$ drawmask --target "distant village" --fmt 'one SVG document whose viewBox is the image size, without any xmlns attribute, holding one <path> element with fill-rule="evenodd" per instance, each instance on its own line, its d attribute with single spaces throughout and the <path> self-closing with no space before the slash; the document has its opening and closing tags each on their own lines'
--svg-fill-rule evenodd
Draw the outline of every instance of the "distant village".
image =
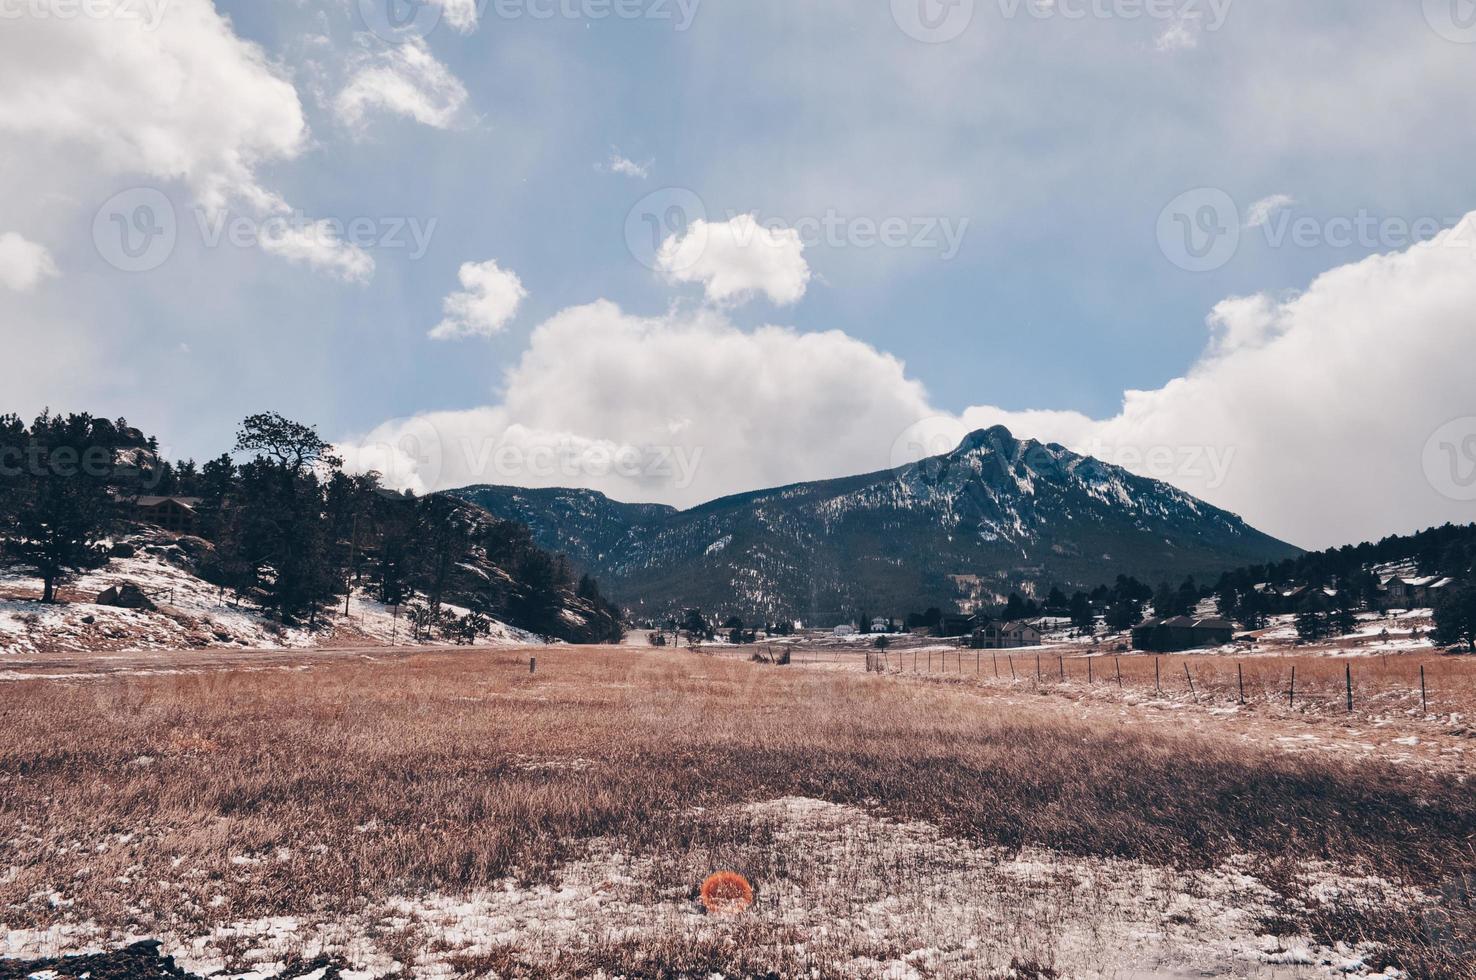
<svg viewBox="0 0 1476 980">
<path fill-rule="evenodd" d="M 712 623 L 700 610 L 687 609 L 681 618 L 648 625 L 652 645 L 715 642 L 737 645 L 793 637 L 869 643 L 884 650 L 898 636 L 930 637 L 969 649 L 1001 650 L 1037 647 L 1063 637 L 1115 643 L 1116 649 L 1166 653 L 1222 647 L 1240 640 L 1249 641 L 1275 617 L 1290 621 L 1301 639 L 1309 641 L 1351 633 L 1359 616 L 1438 607 L 1464 583 L 1453 575 L 1411 574 L 1408 570 L 1385 568 L 1364 572 L 1356 586 L 1254 583 L 1245 594 L 1199 593 L 1189 584 L 1175 591 L 1163 585 L 1154 593 L 1132 580 L 1120 578 L 1116 586 L 1067 597 L 1057 588 L 1042 602 L 1013 593 L 1005 603 L 988 606 L 973 599 L 960 600 L 959 611 L 945 613 L 936 608 L 902 617 L 862 615 L 834 626 L 815 627 L 789 621 L 750 627 L 735 615 Z M 978 581 L 976 576 L 949 576 L 955 581 Z M 1453 631 L 1450 641 L 1464 639 Z"/>
</svg>

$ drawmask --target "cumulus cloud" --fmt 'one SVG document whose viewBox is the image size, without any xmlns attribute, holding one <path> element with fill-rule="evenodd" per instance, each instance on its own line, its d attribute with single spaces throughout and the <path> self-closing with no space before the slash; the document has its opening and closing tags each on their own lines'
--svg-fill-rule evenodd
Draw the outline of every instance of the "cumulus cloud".
<svg viewBox="0 0 1476 980">
<path fill-rule="evenodd" d="M 811 273 L 802 253 L 804 246 L 797 230 L 790 228 L 769 229 L 760 224 L 752 214 L 742 214 L 720 223 L 697 219 L 690 224 L 685 234 L 675 234 L 666 239 L 657 253 L 657 268 L 673 282 L 702 284 L 708 301 L 722 305 L 738 305 L 761 293 L 778 305 L 794 304 L 804 296 Z"/>
<path fill-rule="evenodd" d="M 291 206 L 260 180 L 262 167 L 299 157 L 308 142 L 308 131 L 297 92 L 282 70 L 255 45 L 238 37 L 210 0 L 170 0 L 168 4 L 116 3 L 95 8 L 108 16 L 81 16 L 61 10 L 61 0 L 40 0 L 54 8 L 49 15 L 9 18 L 0 34 L 0 88 L 8 94 L 0 103 L 0 147 L 24 145 L 24 158 L 54 147 L 65 164 L 44 175 L 54 183 L 47 189 L 63 198 L 99 192 L 119 175 L 182 183 L 205 211 L 216 217 L 236 210 L 260 223 L 262 250 L 351 282 L 370 278 L 375 264 L 365 252 L 336 240 L 327 222 L 290 223 Z"/>
<path fill-rule="evenodd" d="M 639 179 L 646 179 L 649 175 L 650 164 L 639 164 L 621 154 L 619 148 L 613 148 L 609 160 L 602 166 L 607 172 Z"/>
<path fill-rule="evenodd" d="M 1291 297 L 1260 296 L 1221 302 L 1209 317 L 1215 339 L 1202 359 L 1185 375 L 1154 391 L 1128 391 L 1119 415 L 1098 421 L 1073 413 L 1015 413 L 980 407 L 964 413 L 965 425 L 1000 422 L 1032 436 L 1060 440 L 1168 481 L 1242 515 L 1264 530 L 1303 545 L 1321 547 L 1449 521 L 1470 521 L 1470 502 L 1460 492 L 1476 459 L 1441 459 L 1437 433 L 1447 425 L 1476 434 L 1466 369 L 1476 350 L 1476 217 L 1475 213 L 1450 232 L 1401 253 L 1374 256 L 1330 271 Z M 1216 475 L 1207 462 L 1210 451 L 1232 460 Z M 1163 468 L 1156 473 L 1146 459 L 1156 452 Z"/>
<path fill-rule="evenodd" d="M 27 239 L 15 232 L 0 233 L 0 285 L 16 292 L 25 292 L 34 288 L 42 279 L 58 275 L 58 271 L 48 249 Z"/>
<path fill-rule="evenodd" d="M 400 486 L 421 490 L 485 482 L 536 486 L 589 485 L 619 498 L 693 504 L 734 490 L 848 473 L 866 461 L 886 459 L 874 453 L 879 433 L 896 434 L 929 409 L 922 386 L 906 377 L 901 361 L 838 331 L 805 334 L 779 325 L 743 331 L 713 309 L 641 318 L 606 300 L 562 311 L 535 329 L 523 358 L 504 377 L 504 395 L 497 405 L 472 410 L 435 413 L 392 423 L 347 443 L 349 459 L 372 460 Z"/>
<path fill-rule="evenodd" d="M 464 35 L 473 31 L 478 25 L 479 13 L 478 0 L 439 0 L 444 19 L 453 28 Z"/>
<path fill-rule="evenodd" d="M 362 128 L 371 114 L 376 113 L 405 116 L 432 128 L 447 129 L 456 122 L 467 102 L 468 93 L 461 81 L 442 63 L 434 57 L 422 38 L 411 38 L 400 44 L 379 46 L 361 53 L 351 66 L 349 80 L 333 102 L 340 121 L 353 128 Z"/>
<path fill-rule="evenodd" d="M 515 315 L 527 293 L 518 276 L 512 271 L 501 269 L 495 260 L 481 263 L 463 263 L 458 274 L 462 289 L 447 296 L 443 303 L 444 319 L 428 333 L 431 338 L 440 340 L 493 335 L 502 331 Z"/>
<path fill-rule="evenodd" d="M 1295 199 L 1289 195 L 1283 194 L 1274 194 L 1254 202 L 1247 211 L 1245 227 L 1249 229 L 1259 228 L 1265 226 L 1276 212 L 1290 206 L 1295 203 Z"/>
<path fill-rule="evenodd" d="M 375 267 L 373 258 L 360 247 L 340 240 L 335 224 L 328 219 L 299 225 L 269 222 L 262 229 L 260 244 L 263 251 L 309 267 L 347 282 L 365 283 L 372 278 Z"/>
<path fill-rule="evenodd" d="M 480 482 L 594 487 L 618 498 L 688 505 L 736 491 L 878 469 L 943 449 L 969 429 L 1004 423 L 1019 435 L 1054 441 L 1183 488 L 1293 543 L 1320 547 L 1451 520 L 1470 520 L 1470 503 L 1449 490 L 1475 475 L 1476 460 L 1452 459 L 1454 484 L 1430 464 L 1429 446 L 1440 429 L 1461 418 L 1476 442 L 1467 367 L 1476 355 L 1476 218 L 1473 213 L 1461 227 L 1403 253 L 1376 256 L 1324 273 L 1298 295 L 1237 297 L 1214 307 L 1207 351 L 1186 374 L 1153 391 L 1128 391 L 1119 414 L 1100 420 L 1072 411 L 1012 411 L 980 404 L 957 414 L 939 410 L 896 358 L 837 331 L 804 334 L 777 325 L 742 331 L 713 309 L 644 319 L 604 301 L 563 311 L 538 328 L 497 405 L 392 423 L 354 443 L 377 450 L 403 486 L 430 489 Z"/>
<path fill-rule="evenodd" d="M 139 173 L 185 181 L 203 205 L 216 210 L 236 201 L 267 210 L 281 207 L 280 199 L 258 181 L 258 166 L 299 155 L 308 133 L 295 88 L 256 46 L 239 38 L 209 0 L 172 0 L 154 25 L 137 15 L 147 4 L 115 4 L 116 16 L 30 16 L 7 19 L 0 40 L 0 134 L 81 148 L 95 166 L 112 173 Z"/>
</svg>

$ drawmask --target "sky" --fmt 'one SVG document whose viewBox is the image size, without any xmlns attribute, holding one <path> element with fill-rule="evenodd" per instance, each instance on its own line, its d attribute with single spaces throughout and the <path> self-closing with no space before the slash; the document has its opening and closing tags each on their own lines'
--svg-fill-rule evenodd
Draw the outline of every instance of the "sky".
<svg viewBox="0 0 1476 980">
<path fill-rule="evenodd" d="M 1476 516 L 1476 217 L 1476 4 L 1458 0 L 538 0 L 0 0 L 0 306 L 5 410 L 31 415 L 46 407 L 128 417 L 178 457 L 218 455 L 243 416 L 270 409 L 316 425 L 354 465 L 421 492 L 474 482 L 588 486 L 622 499 L 689 505 L 740 490 L 881 469 L 949 448 L 969 429 L 998 423 L 1180 486 L 1295 544 L 1318 548 Z"/>
</svg>

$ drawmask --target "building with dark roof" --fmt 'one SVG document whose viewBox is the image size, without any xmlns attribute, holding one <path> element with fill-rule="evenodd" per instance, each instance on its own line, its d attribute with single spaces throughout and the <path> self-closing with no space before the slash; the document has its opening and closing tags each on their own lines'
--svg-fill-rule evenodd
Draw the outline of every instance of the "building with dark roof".
<svg viewBox="0 0 1476 980">
<path fill-rule="evenodd" d="M 1177 616 L 1166 618 L 1156 617 L 1145 620 L 1132 630 L 1133 645 L 1137 649 L 1154 652 L 1170 652 L 1221 645 L 1231 642 L 1234 630 L 1232 622 L 1224 619 Z"/>
</svg>

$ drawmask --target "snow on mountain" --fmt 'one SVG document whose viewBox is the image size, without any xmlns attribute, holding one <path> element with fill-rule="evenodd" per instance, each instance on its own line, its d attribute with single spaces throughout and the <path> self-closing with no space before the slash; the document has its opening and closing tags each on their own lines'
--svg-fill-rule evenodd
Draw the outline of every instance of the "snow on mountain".
<svg viewBox="0 0 1476 980">
<path fill-rule="evenodd" d="M 860 611 L 893 615 L 934 604 L 947 609 L 958 595 L 949 575 L 978 575 L 995 594 L 1042 592 L 1053 584 L 1089 587 L 1128 573 L 1150 583 L 1216 573 L 1239 565 L 1291 556 L 1297 549 L 1258 532 L 1237 517 L 1174 488 L 1055 445 L 1015 439 L 1005 428 L 972 432 L 950 453 L 877 473 L 787 486 L 726 497 L 688 510 L 619 503 L 593 491 L 474 487 L 450 492 L 501 517 L 526 522 L 542 547 L 567 554 L 600 578 L 637 615 L 656 615 L 688 606 L 758 618 L 791 615 L 811 621 L 850 618 Z"/>
</svg>

